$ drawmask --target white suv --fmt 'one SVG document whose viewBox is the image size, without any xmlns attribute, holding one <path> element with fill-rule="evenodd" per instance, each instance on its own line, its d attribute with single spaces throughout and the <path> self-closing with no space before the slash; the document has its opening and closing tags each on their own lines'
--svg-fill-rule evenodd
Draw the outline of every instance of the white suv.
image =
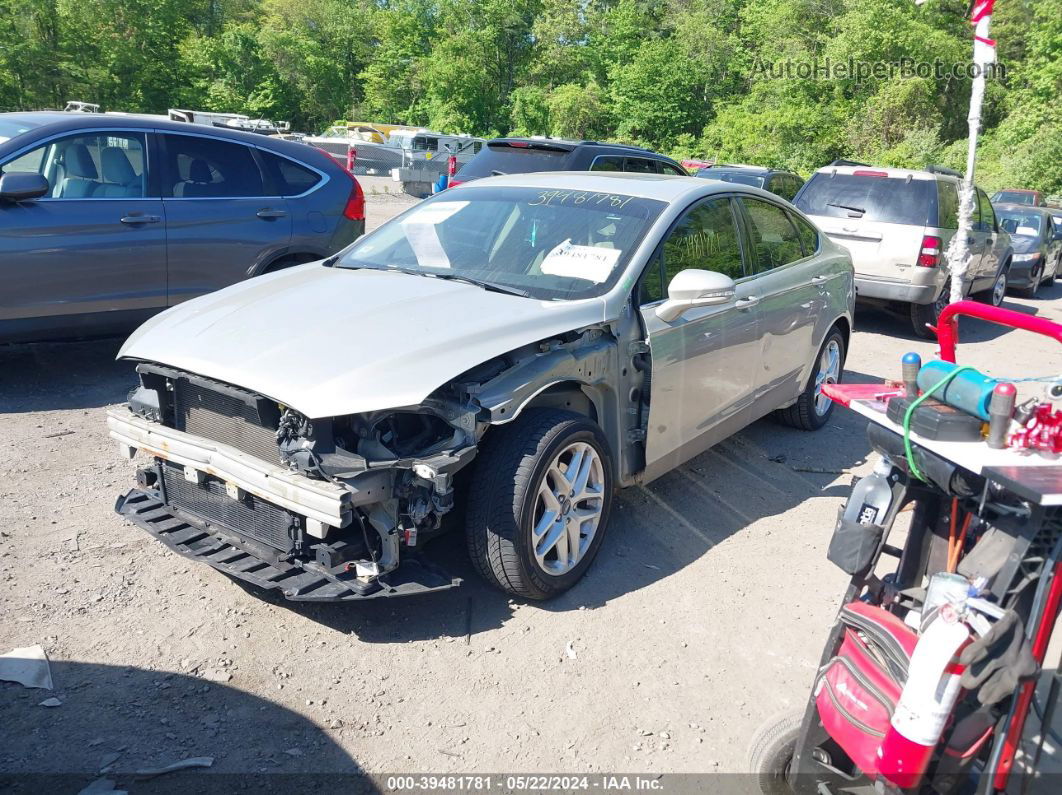
<svg viewBox="0 0 1062 795">
<path fill-rule="evenodd" d="M 876 167 L 839 161 L 816 172 L 794 199 L 794 204 L 811 218 L 829 238 L 851 251 L 858 300 L 905 304 L 917 336 L 931 337 L 928 324 L 935 324 L 939 312 L 949 301 L 949 280 L 944 253 L 957 228 L 960 178 L 956 173 L 935 166 L 923 171 Z M 1003 300 L 1012 253 L 1009 235 L 1000 229 L 988 196 L 978 187 L 973 230 L 969 239 L 971 258 L 963 294 L 980 294 L 996 306 Z"/>
</svg>

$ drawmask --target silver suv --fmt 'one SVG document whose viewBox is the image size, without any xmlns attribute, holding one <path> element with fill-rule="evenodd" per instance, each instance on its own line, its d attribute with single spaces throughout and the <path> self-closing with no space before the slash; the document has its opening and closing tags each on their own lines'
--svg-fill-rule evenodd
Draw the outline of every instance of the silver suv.
<svg viewBox="0 0 1062 795">
<path fill-rule="evenodd" d="M 851 251 L 858 300 L 906 305 L 916 334 L 924 339 L 933 336 L 928 326 L 934 324 L 941 309 L 948 303 L 950 278 L 946 266 L 945 251 L 957 229 L 960 177 L 954 172 L 936 167 L 921 171 L 848 164 L 839 161 L 816 172 L 797 195 L 793 203 L 813 219 L 828 237 Z M 1000 228 L 988 196 L 978 187 L 973 230 L 969 239 L 971 258 L 963 295 L 977 294 L 998 307 L 1005 294 L 1012 253 L 1009 235 Z"/>
</svg>

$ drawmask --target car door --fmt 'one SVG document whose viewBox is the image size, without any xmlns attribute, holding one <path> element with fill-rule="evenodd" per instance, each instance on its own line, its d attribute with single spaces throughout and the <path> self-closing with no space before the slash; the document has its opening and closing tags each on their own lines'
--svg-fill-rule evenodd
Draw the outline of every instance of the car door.
<svg viewBox="0 0 1062 795">
<path fill-rule="evenodd" d="M 50 192 L 37 200 L 0 204 L 0 318 L 11 330 L 16 325 L 33 335 L 86 334 L 120 330 L 166 305 L 166 266 L 164 205 L 149 185 L 149 135 L 142 131 L 100 129 L 59 136 L 31 145 L 0 166 L 3 173 L 38 172 L 49 181 Z"/>
<path fill-rule="evenodd" d="M 638 301 L 648 337 L 651 361 L 650 405 L 646 443 L 646 479 L 653 478 L 691 458 L 747 424 L 757 357 L 759 352 L 757 313 L 754 299 L 750 300 L 751 287 L 745 280 L 741 239 L 731 198 L 715 197 L 697 202 L 671 227 L 641 279 Z M 678 272 L 691 268 L 722 272 L 736 280 L 736 296 L 725 304 L 691 309 L 670 322 L 662 320 L 655 311 L 667 296 L 667 285 Z"/>
<path fill-rule="evenodd" d="M 818 342 L 825 334 L 827 292 L 830 282 L 840 276 L 821 267 L 812 252 L 806 252 L 794 221 L 789 212 L 779 204 L 750 196 L 742 196 L 737 201 L 747 236 L 751 275 L 748 283 L 758 301 L 760 345 L 754 382 L 756 405 L 752 413 L 761 416 L 797 397 L 805 385 L 807 367 L 817 351 Z"/>
<path fill-rule="evenodd" d="M 997 270 L 1000 264 L 1000 259 L 998 227 L 994 211 L 989 198 L 983 190 L 977 188 L 979 211 L 974 235 L 975 241 L 980 248 L 980 257 L 975 274 L 975 291 L 989 288 L 994 281 Z"/>
<path fill-rule="evenodd" d="M 289 248 L 292 232 L 292 220 L 287 202 L 282 196 L 270 195 L 254 148 L 240 142 L 197 134 L 165 131 L 160 133 L 163 155 L 162 195 L 167 217 L 169 278 L 168 300 L 171 305 L 226 286 L 247 277 L 260 265 L 284 253 Z"/>
</svg>

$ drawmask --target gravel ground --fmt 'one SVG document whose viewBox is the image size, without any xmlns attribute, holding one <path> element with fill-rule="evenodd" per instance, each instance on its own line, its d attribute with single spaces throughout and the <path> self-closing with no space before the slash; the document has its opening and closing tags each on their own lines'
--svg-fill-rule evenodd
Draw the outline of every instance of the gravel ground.
<svg viewBox="0 0 1062 795">
<path fill-rule="evenodd" d="M 826 544 L 852 474 L 869 470 L 864 424 L 842 409 L 819 434 L 805 434 L 762 421 L 653 484 L 622 493 L 600 556 L 581 585 L 547 605 L 514 602 L 480 582 L 464 559 L 461 538 L 442 538 L 435 551 L 467 581 L 462 588 L 439 595 L 358 605 L 296 605 L 251 592 L 211 569 L 184 561 L 112 513 L 115 496 L 131 487 L 135 464 L 118 458 L 104 428 L 105 409 L 123 401 L 134 379 L 129 365 L 113 362 L 119 341 L 0 347 L 0 651 L 41 643 L 51 659 L 56 688 L 50 693 L 0 682 L 0 772 L 95 772 L 106 765 L 121 773 L 195 756 L 214 756 L 212 772 L 607 771 L 684 772 L 741 771 L 748 739 L 765 717 L 803 702 L 846 579 L 824 559 Z M 1000 375 L 1062 373 L 1062 356 L 1045 340 L 968 322 L 959 358 Z M 869 310 L 860 311 L 845 378 L 851 380 L 898 376 L 900 355 L 910 349 L 930 357 L 935 346 L 911 339 L 906 322 Z M 1062 287 L 1055 286 L 1036 300 L 1007 299 L 1008 307 L 1062 321 Z M 367 185 L 370 229 L 409 205 L 409 198 L 373 194 Z M 51 695 L 63 703 L 54 709 L 37 705 Z"/>
</svg>

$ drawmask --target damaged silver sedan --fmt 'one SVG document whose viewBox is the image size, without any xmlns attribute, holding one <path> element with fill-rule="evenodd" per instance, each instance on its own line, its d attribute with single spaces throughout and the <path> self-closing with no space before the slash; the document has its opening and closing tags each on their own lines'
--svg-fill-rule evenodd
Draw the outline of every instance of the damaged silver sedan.
<svg viewBox="0 0 1062 795">
<path fill-rule="evenodd" d="M 146 455 L 136 487 L 118 499 L 117 511 L 177 552 L 291 599 L 342 601 L 447 589 L 459 583 L 431 560 L 430 540 L 455 525 L 464 533 L 474 566 L 488 581 L 516 596 L 543 600 L 566 590 L 583 576 L 603 542 L 615 489 L 654 479 L 767 413 L 806 431 L 822 427 L 832 410 L 821 384 L 840 379 L 852 327 L 853 275 L 849 257 L 788 203 L 756 188 L 680 177 L 594 173 L 520 175 L 479 180 L 422 202 L 330 259 L 266 275 L 174 307 L 143 325 L 125 344 L 119 356 L 136 361 L 140 382 L 125 407 L 108 412 L 109 431 L 126 456 Z"/>
</svg>

